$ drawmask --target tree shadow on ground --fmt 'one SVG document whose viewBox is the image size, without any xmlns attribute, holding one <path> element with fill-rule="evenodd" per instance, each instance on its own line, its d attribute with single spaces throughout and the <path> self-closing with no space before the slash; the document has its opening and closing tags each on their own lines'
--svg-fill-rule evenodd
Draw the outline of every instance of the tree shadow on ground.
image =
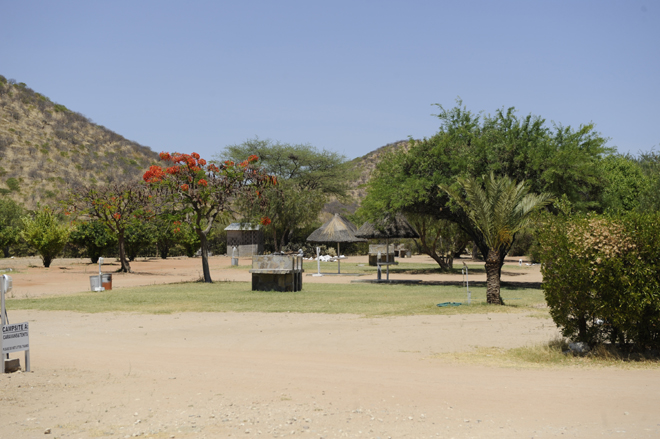
<svg viewBox="0 0 660 439">
<path fill-rule="evenodd" d="M 507 281 L 500 284 L 501 288 L 505 288 L 511 290 L 538 289 L 542 289 L 542 282 L 521 282 Z M 423 281 L 419 284 L 424 285 L 451 286 L 465 287 L 465 283 L 462 281 L 440 280 L 442 281 Z M 486 288 L 488 284 L 484 281 L 470 281 L 469 284 L 474 287 L 481 287 Z"/>
</svg>

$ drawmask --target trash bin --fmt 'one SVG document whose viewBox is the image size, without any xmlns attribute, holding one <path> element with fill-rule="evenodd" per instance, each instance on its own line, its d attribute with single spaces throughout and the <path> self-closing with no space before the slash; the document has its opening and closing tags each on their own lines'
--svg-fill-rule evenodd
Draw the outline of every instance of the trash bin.
<svg viewBox="0 0 660 439">
<path fill-rule="evenodd" d="M 99 275 L 93 275 L 95 276 L 90 276 L 90 283 L 91 291 L 98 292 L 103 290 L 102 284 Z"/>
<path fill-rule="evenodd" d="M 102 274 L 102 286 L 106 291 L 111 290 L 112 290 L 112 274 Z"/>
</svg>

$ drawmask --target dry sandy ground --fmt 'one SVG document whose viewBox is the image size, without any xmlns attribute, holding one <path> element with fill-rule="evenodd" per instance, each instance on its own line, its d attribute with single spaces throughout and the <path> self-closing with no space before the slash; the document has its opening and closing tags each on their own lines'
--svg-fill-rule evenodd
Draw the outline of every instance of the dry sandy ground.
<svg viewBox="0 0 660 439">
<path fill-rule="evenodd" d="M 12 373 L 0 377 L 0 438 L 64 437 L 69 438 L 111 437 L 198 438 L 252 437 L 477 438 L 611 437 L 660 438 L 660 373 L 656 370 L 637 370 L 569 368 L 516 369 L 465 365 L 433 357 L 434 353 L 461 352 L 480 346 L 509 348 L 548 340 L 558 333 L 551 321 L 519 314 L 506 314 L 364 318 L 352 315 L 191 313 L 173 315 L 85 314 L 62 312 L 11 311 L 11 322 L 31 321 L 31 373 Z M 93 267 L 65 260 L 47 270 L 22 266 L 16 261 L 18 271 L 12 273 L 16 295 L 64 294 L 89 289 L 87 276 Z M 197 260 L 168 261 L 183 273 L 164 276 L 175 267 L 153 261 L 145 262 L 144 274 L 115 276 L 114 286 L 123 286 L 197 278 Z M 212 258 L 215 279 L 244 274 L 224 267 L 222 258 Z M 304 281 L 346 281 L 340 277 L 308 278 Z M 514 278 L 539 279 L 532 270 Z"/>
</svg>

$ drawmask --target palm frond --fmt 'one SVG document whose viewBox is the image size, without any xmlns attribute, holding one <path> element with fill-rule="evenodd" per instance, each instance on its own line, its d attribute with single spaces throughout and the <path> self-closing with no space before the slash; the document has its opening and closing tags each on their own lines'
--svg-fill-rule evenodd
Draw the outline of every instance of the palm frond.
<svg viewBox="0 0 660 439">
<path fill-rule="evenodd" d="M 504 246 L 510 245 L 516 233 L 528 225 L 533 214 L 551 201 L 550 194 L 530 194 L 525 182 L 517 183 L 506 176 L 496 178 L 492 172 L 488 177 L 483 177 L 483 182 L 476 178 L 456 178 L 465 193 L 464 197 L 459 193 L 446 186 L 440 186 L 456 202 L 460 205 L 475 226 L 483 235 L 487 245 L 492 249 L 497 250 Z"/>
</svg>

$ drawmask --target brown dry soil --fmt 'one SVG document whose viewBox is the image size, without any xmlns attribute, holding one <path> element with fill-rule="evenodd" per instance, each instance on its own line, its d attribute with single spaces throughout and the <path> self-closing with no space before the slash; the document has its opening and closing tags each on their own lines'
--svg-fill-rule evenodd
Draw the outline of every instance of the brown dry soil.
<svg viewBox="0 0 660 439">
<path fill-rule="evenodd" d="M 551 320 L 517 313 L 367 318 L 351 315 L 230 313 L 185 313 L 170 315 L 147 315 L 123 313 L 84 314 L 69 312 L 11 311 L 11 322 L 30 321 L 31 371 L 0 375 L 0 438 L 117 438 L 140 437 L 165 438 L 289 437 L 326 438 L 494 438 L 599 437 L 660 438 L 660 373 L 656 370 L 632 370 L 612 368 L 507 368 L 462 364 L 433 354 L 470 351 L 478 347 L 508 348 L 549 341 L 559 333 Z M 38 259 L 0 260 L 0 268 L 13 267 L 14 298 L 66 294 L 89 290 L 89 277 L 98 267 L 78 260 L 55 260 L 51 269 L 40 268 Z M 133 274 L 113 274 L 113 288 L 199 279 L 200 259 L 182 259 L 136 261 Z M 229 257 L 212 257 L 211 264 L 213 279 L 249 280 L 248 272 L 229 268 Z M 540 282 L 538 267 L 528 267 L 511 274 L 511 281 Z M 461 279 L 460 275 L 421 275 L 410 277 L 439 282 Z M 349 282 L 353 277 L 305 277 L 305 282 Z M 360 263 L 362 259 L 350 258 L 346 263 Z"/>
</svg>

